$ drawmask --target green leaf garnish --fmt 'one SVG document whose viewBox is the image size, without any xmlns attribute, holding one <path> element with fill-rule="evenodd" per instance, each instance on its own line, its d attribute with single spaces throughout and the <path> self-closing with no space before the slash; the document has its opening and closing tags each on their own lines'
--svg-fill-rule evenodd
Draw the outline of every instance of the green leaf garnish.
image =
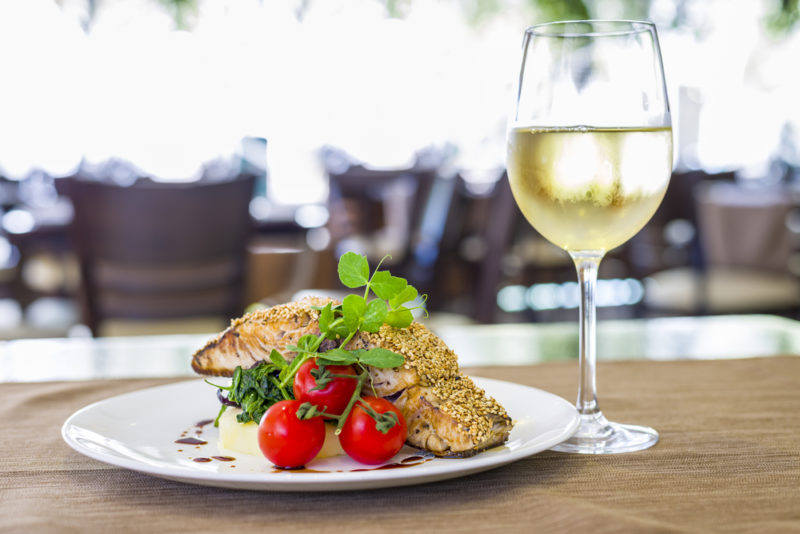
<svg viewBox="0 0 800 534">
<path fill-rule="evenodd" d="M 388 307 L 385 301 L 377 299 L 369 301 L 361 324 L 361 329 L 368 332 L 377 332 L 384 323 L 388 312 Z"/>
<path fill-rule="evenodd" d="M 342 302 L 342 309 L 344 324 L 351 330 L 357 330 L 367 310 L 367 303 L 365 299 L 358 295 L 347 295 Z"/>
<path fill-rule="evenodd" d="M 376 347 L 363 352 L 359 357 L 359 362 L 363 364 L 379 368 L 393 368 L 398 367 L 404 364 L 405 358 L 399 354 L 384 348 Z"/>
<path fill-rule="evenodd" d="M 389 299 L 389 304 L 391 308 L 396 309 L 408 302 L 410 302 L 416 299 L 418 295 L 417 289 L 412 286 L 408 285 L 400 292 L 393 297 Z"/>
<path fill-rule="evenodd" d="M 397 309 L 389 311 L 386 318 L 386 323 L 395 328 L 407 328 L 413 321 L 413 316 L 410 310 L 402 306 Z"/>
<path fill-rule="evenodd" d="M 315 352 L 320 345 L 321 341 L 318 337 L 312 334 L 306 334 L 299 339 L 297 345 L 299 352 Z"/>
<path fill-rule="evenodd" d="M 407 281 L 403 278 L 393 276 L 387 271 L 377 271 L 373 276 L 370 282 L 370 287 L 375 294 L 380 298 L 384 300 L 391 300 L 404 291 L 408 286 Z"/>
<path fill-rule="evenodd" d="M 282 355 L 277 350 L 273 349 L 269 356 L 271 362 L 281 369 L 287 367 L 288 365 L 286 361 Z"/>
<path fill-rule="evenodd" d="M 336 334 L 335 330 L 331 328 L 331 324 L 334 320 L 334 313 L 332 309 L 332 303 L 328 301 L 327 305 L 320 309 L 319 322 L 320 331 L 324 334 L 327 339 L 336 339 Z"/>
<path fill-rule="evenodd" d="M 325 365 L 352 365 L 358 360 L 353 352 L 339 348 L 335 348 L 321 353 L 317 358 L 318 363 L 320 359 L 325 359 Z"/>
<path fill-rule="evenodd" d="M 352 252 L 348 252 L 341 256 L 338 266 L 338 272 L 341 282 L 347 287 L 352 288 L 356 288 L 364 286 L 369 282 L 369 266 L 366 257 Z"/>
</svg>

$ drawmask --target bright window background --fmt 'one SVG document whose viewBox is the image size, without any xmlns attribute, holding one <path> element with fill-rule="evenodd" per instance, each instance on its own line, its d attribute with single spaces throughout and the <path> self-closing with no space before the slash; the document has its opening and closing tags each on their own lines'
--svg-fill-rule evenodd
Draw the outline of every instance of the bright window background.
<svg viewBox="0 0 800 534">
<path fill-rule="evenodd" d="M 277 203 L 321 202 L 327 194 L 319 148 L 331 145 L 374 167 L 407 166 L 418 150 L 434 148 L 448 155 L 450 165 L 476 175 L 503 167 L 505 125 L 523 30 L 528 25 L 568 11 L 573 2 L 460 0 L 263 0 L 200 0 L 182 3 L 189 9 L 176 12 L 167 0 L 8 0 L 0 3 L 0 173 L 19 180 L 38 168 L 54 176 L 71 175 L 82 162 L 99 163 L 114 157 L 130 161 L 147 173 L 167 179 L 196 177 L 205 162 L 234 157 L 244 136 L 267 138 L 270 194 Z M 677 139 L 676 166 L 714 171 L 737 169 L 744 176 L 767 179 L 776 158 L 800 166 L 800 32 L 769 30 L 780 2 L 738 0 L 629 2 L 618 0 L 589 10 L 593 17 L 647 17 L 658 23 Z"/>
</svg>

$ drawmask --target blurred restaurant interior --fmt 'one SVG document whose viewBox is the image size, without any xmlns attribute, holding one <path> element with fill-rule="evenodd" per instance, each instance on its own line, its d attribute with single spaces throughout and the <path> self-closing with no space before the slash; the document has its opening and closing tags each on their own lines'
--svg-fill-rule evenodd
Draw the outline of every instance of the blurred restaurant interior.
<svg viewBox="0 0 800 534">
<path fill-rule="evenodd" d="M 347 250 L 367 254 L 373 265 L 389 254 L 384 264 L 427 294 L 428 322 L 487 323 L 576 321 L 578 300 L 575 270 L 567 254 L 535 234 L 515 206 L 505 175 L 505 133 L 522 33 L 532 23 L 576 17 L 650 19 L 658 25 L 671 105 L 675 143 L 673 176 L 665 198 L 654 218 L 631 241 L 609 253 L 601 266 L 597 297 L 600 318 L 769 313 L 797 319 L 800 311 L 800 13 L 796 0 L 619 0 L 606 2 L 527 0 L 17 0 L 0 4 L 0 222 L 0 339 L 216 331 L 251 307 L 281 302 L 312 291 L 340 294 L 335 259 Z"/>
</svg>

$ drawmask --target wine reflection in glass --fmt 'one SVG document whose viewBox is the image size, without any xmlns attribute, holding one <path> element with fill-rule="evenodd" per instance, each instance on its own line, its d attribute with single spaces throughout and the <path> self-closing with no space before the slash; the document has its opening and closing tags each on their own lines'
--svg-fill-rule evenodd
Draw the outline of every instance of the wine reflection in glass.
<svg viewBox="0 0 800 534">
<path fill-rule="evenodd" d="M 566 250 L 575 262 L 581 293 L 579 359 L 580 374 L 577 407 L 582 421 L 574 437 L 554 448 L 558 451 L 603 454 L 647 449 L 658 441 L 658 433 L 651 428 L 609 422 L 598 407 L 595 376 L 596 359 L 595 292 L 598 266 L 606 252 L 626 242 L 646 224 L 662 201 L 672 171 L 672 137 L 671 120 L 656 29 L 652 22 L 587 20 L 546 23 L 526 29 L 514 112 L 509 125 L 507 163 L 509 179 L 516 202 L 531 225 L 549 241 Z"/>
</svg>

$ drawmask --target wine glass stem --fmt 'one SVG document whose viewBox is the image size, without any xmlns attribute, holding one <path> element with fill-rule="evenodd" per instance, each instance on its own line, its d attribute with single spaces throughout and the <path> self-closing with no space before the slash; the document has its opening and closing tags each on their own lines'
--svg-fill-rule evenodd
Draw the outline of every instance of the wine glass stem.
<svg viewBox="0 0 800 534">
<path fill-rule="evenodd" d="M 570 253 L 577 271 L 581 295 L 580 305 L 579 356 L 579 369 L 580 377 L 576 407 L 581 415 L 588 415 L 599 413 L 596 389 L 596 310 L 595 297 L 598 268 L 604 253 L 600 251 L 580 251 Z"/>
</svg>

